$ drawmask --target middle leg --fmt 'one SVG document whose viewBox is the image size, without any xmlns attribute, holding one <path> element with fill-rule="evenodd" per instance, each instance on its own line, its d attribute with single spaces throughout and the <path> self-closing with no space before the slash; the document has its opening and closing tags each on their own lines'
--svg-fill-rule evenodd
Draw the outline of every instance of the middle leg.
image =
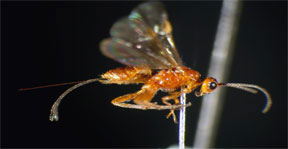
<svg viewBox="0 0 288 149">
<path fill-rule="evenodd" d="M 181 92 L 177 91 L 172 91 L 174 92 L 169 92 L 170 95 L 162 97 L 162 102 L 167 105 L 173 105 L 167 101 L 171 100 L 174 100 L 174 105 L 178 105 L 179 104 L 179 100 L 178 98 L 181 94 Z M 178 123 L 177 120 L 176 116 L 174 112 L 174 109 L 173 110 L 172 108 L 166 117 L 167 118 L 169 118 L 172 114 L 173 118 L 174 123 Z"/>
</svg>

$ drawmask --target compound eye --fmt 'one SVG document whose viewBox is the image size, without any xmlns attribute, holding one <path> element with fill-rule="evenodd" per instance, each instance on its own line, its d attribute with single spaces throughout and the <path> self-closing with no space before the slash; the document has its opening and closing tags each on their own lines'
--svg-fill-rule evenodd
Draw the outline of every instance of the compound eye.
<svg viewBox="0 0 288 149">
<path fill-rule="evenodd" d="M 209 89 L 214 90 L 216 87 L 217 89 L 217 83 L 215 82 L 211 82 L 209 85 Z"/>
</svg>

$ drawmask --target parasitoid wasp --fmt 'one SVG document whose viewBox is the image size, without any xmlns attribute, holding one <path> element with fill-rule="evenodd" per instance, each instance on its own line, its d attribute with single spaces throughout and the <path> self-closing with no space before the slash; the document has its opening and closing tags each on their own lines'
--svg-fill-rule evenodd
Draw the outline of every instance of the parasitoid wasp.
<svg viewBox="0 0 288 149">
<path fill-rule="evenodd" d="M 112 100 L 112 104 L 119 107 L 145 110 L 149 109 L 164 110 L 171 110 L 167 117 L 172 115 L 175 123 L 177 122 L 174 110 L 180 109 L 186 106 L 190 106 L 191 103 L 181 105 L 178 98 L 183 93 L 189 93 L 201 86 L 200 91 L 194 93 L 198 97 L 209 93 L 220 87 L 231 87 L 241 89 L 255 94 L 259 90 L 265 94 L 267 102 L 262 112 L 267 113 L 272 104 L 272 100 L 270 94 L 263 88 L 257 85 L 238 83 L 218 83 L 213 77 L 208 77 L 202 81 L 200 79 L 200 73 L 183 65 L 182 61 L 175 46 L 172 35 L 172 27 L 168 19 L 168 16 L 162 3 L 158 2 L 146 2 L 133 9 L 129 16 L 118 20 L 112 27 L 110 31 L 111 37 L 103 40 L 100 44 L 100 49 L 103 55 L 127 66 L 110 70 L 102 75 L 98 78 L 82 81 L 68 89 L 60 95 L 51 108 L 50 121 L 59 120 L 58 113 L 58 107 L 61 101 L 68 93 L 81 86 L 97 81 L 104 84 L 144 84 L 140 90 L 134 93 L 127 94 L 116 98 Z M 168 95 L 161 98 L 162 104 L 150 102 L 158 91 L 168 92 Z M 172 105 L 169 100 L 174 101 Z"/>
</svg>

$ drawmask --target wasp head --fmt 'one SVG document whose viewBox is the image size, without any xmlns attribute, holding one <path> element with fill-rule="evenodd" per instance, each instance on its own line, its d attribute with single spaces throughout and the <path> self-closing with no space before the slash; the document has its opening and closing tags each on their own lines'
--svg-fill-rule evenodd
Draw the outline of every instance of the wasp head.
<svg viewBox="0 0 288 149">
<path fill-rule="evenodd" d="M 211 92 L 215 90 L 219 85 L 216 79 L 215 79 L 211 77 L 207 77 L 202 83 L 202 85 L 200 91 L 201 92 L 195 92 L 195 94 L 197 97 L 202 96 Z"/>
</svg>

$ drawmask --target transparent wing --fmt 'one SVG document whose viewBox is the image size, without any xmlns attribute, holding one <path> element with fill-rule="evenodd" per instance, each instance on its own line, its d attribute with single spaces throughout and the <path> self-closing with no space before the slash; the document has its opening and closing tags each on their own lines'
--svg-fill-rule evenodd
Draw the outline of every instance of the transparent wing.
<svg viewBox="0 0 288 149">
<path fill-rule="evenodd" d="M 173 64 L 176 65 L 182 65 L 182 61 L 179 56 L 178 52 L 175 46 L 172 35 L 172 27 L 168 19 L 168 16 L 166 11 L 162 3 L 158 2 L 148 2 L 140 5 L 132 11 L 130 15 L 129 14 L 129 19 L 134 23 L 141 29 L 145 30 L 145 24 L 147 26 L 146 27 L 152 29 L 154 33 L 156 33 L 158 39 L 164 49 L 165 50 L 161 49 L 160 54 L 161 54 Z"/>
<path fill-rule="evenodd" d="M 100 45 L 101 49 L 102 53 L 106 56 L 126 65 L 137 66 L 141 66 L 145 65 L 148 66 L 153 69 L 167 68 L 167 65 L 166 65 L 160 60 L 149 55 L 144 52 L 146 51 L 136 50 L 135 45 L 134 45 L 129 42 L 124 41 L 124 40 L 112 38 L 108 38 L 108 39 L 103 40 Z M 104 49 L 106 50 L 102 50 L 102 49 Z"/>
<path fill-rule="evenodd" d="M 162 69 L 171 67 L 179 65 L 183 65 L 173 41 L 171 33 L 172 32 L 172 28 L 168 20 L 167 14 L 162 4 L 158 2 L 147 2 L 149 3 L 144 3 L 135 8 L 128 17 L 121 19 L 115 23 L 112 27 L 110 31 L 112 38 L 101 41 L 100 48 L 104 55 L 126 65 L 138 66 L 139 65 L 147 65 L 153 69 Z"/>
</svg>

